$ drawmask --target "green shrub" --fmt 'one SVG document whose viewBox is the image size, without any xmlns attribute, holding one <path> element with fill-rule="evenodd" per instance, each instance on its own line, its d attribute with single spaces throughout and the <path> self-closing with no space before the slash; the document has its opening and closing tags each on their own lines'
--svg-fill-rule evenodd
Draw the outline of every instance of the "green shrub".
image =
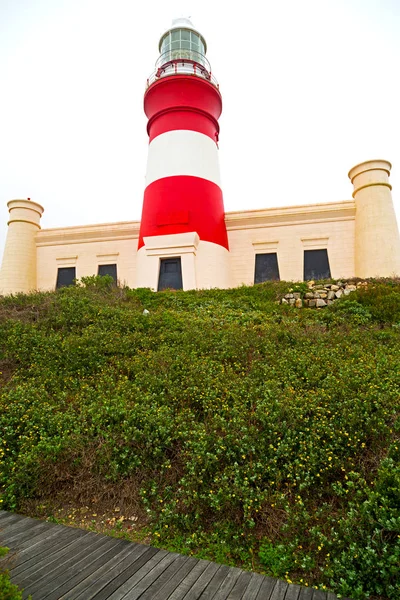
<svg viewBox="0 0 400 600">
<path fill-rule="evenodd" d="M 399 489 L 400 329 L 396 325 L 398 282 L 374 282 L 322 311 L 295 310 L 275 302 L 292 284 L 281 282 L 234 289 L 155 293 L 146 289 L 121 289 L 93 278 L 81 285 L 49 294 L 0 299 L 0 382 L 0 495 L 6 509 L 20 509 L 27 500 L 69 499 L 73 502 L 89 502 L 96 489 L 119 498 L 128 482 L 141 509 L 146 515 L 154 544 L 230 564 L 241 565 L 301 583 L 329 588 L 358 600 L 374 595 L 393 599 L 398 598 L 400 493 Z"/>
<path fill-rule="evenodd" d="M 17 586 L 11 583 L 10 578 L 8 571 L 4 571 L 3 569 L 0 569 L 0 600 L 22 600 L 22 593 Z M 0 558 L 5 557 L 10 549 L 4 547 L 0 547 Z"/>
<path fill-rule="evenodd" d="M 292 554 L 287 545 L 281 544 L 275 545 L 268 541 L 266 541 L 260 546 L 259 555 L 260 561 L 266 569 L 266 572 L 270 575 L 282 578 L 295 566 Z"/>
</svg>

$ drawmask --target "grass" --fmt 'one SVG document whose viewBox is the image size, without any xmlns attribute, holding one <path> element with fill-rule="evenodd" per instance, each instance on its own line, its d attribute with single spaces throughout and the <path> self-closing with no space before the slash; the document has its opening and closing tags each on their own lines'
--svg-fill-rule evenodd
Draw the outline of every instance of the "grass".
<svg viewBox="0 0 400 600">
<path fill-rule="evenodd" d="M 2 507 L 71 524 L 250 569 L 358 599 L 400 597 L 400 418 L 400 280 L 375 281 L 322 310 L 294 308 L 276 303 L 292 284 L 281 282 L 227 290 L 153 293 L 145 289 L 114 288 L 107 278 L 88 278 L 76 287 L 47 293 L 0 298 L 0 491 Z"/>
</svg>

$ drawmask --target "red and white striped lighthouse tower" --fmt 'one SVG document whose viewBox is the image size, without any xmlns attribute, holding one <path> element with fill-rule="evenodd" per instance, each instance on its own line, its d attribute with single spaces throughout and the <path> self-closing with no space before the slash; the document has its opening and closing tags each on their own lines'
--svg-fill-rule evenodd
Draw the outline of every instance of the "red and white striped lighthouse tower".
<svg viewBox="0 0 400 600">
<path fill-rule="evenodd" d="M 220 178 L 217 141 L 219 132 L 218 119 L 223 108 L 220 91 L 205 55 L 207 49 L 205 39 L 193 26 L 189 19 L 181 18 L 173 21 L 172 27 L 162 35 L 159 44 L 160 56 L 156 63 L 156 69 L 149 79 L 144 98 L 144 108 L 148 119 L 149 151 L 138 250 L 136 286 L 141 287 L 186 289 L 220 287 L 230 287 L 229 251 Z"/>
</svg>

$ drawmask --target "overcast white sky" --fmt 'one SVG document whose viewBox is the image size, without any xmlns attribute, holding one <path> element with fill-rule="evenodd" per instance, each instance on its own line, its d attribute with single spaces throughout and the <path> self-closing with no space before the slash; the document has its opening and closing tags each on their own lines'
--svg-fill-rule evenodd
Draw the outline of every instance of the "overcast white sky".
<svg viewBox="0 0 400 600">
<path fill-rule="evenodd" d="M 220 156 L 225 207 L 226 211 L 351 199 L 352 188 L 346 172 L 357 163 L 372 158 L 386 158 L 393 163 L 392 178 L 394 204 L 400 222 L 400 0 L 249 0 L 245 2 L 130 0 L 0 0 L 0 257 L 5 243 L 8 199 L 29 197 L 45 206 L 42 227 L 50 227 L 140 219 L 148 144 L 143 106 L 144 85 L 158 57 L 158 39 L 175 16 L 189 16 L 208 41 L 208 57 L 220 85 L 224 106 L 221 119 Z"/>
</svg>

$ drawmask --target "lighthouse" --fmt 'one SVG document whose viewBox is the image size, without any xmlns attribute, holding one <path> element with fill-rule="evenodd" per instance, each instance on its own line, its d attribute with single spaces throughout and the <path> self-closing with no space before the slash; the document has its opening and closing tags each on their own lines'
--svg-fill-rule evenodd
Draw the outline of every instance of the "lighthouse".
<svg viewBox="0 0 400 600">
<path fill-rule="evenodd" d="M 187 18 L 173 20 L 172 26 L 161 36 L 159 43 L 159 56 L 154 71 L 148 80 L 144 98 L 144 110 L 148 119 L 147 128 L 149 139 L 148 159 L 137 255 L 136 286 L 160 289 L 230 288 L 230 260 L 218 156 L 219 120 L 222 109 L 222 99 L 219 87 L 206 57 L 207 45 L 204 38 Z"/>
</svg>

